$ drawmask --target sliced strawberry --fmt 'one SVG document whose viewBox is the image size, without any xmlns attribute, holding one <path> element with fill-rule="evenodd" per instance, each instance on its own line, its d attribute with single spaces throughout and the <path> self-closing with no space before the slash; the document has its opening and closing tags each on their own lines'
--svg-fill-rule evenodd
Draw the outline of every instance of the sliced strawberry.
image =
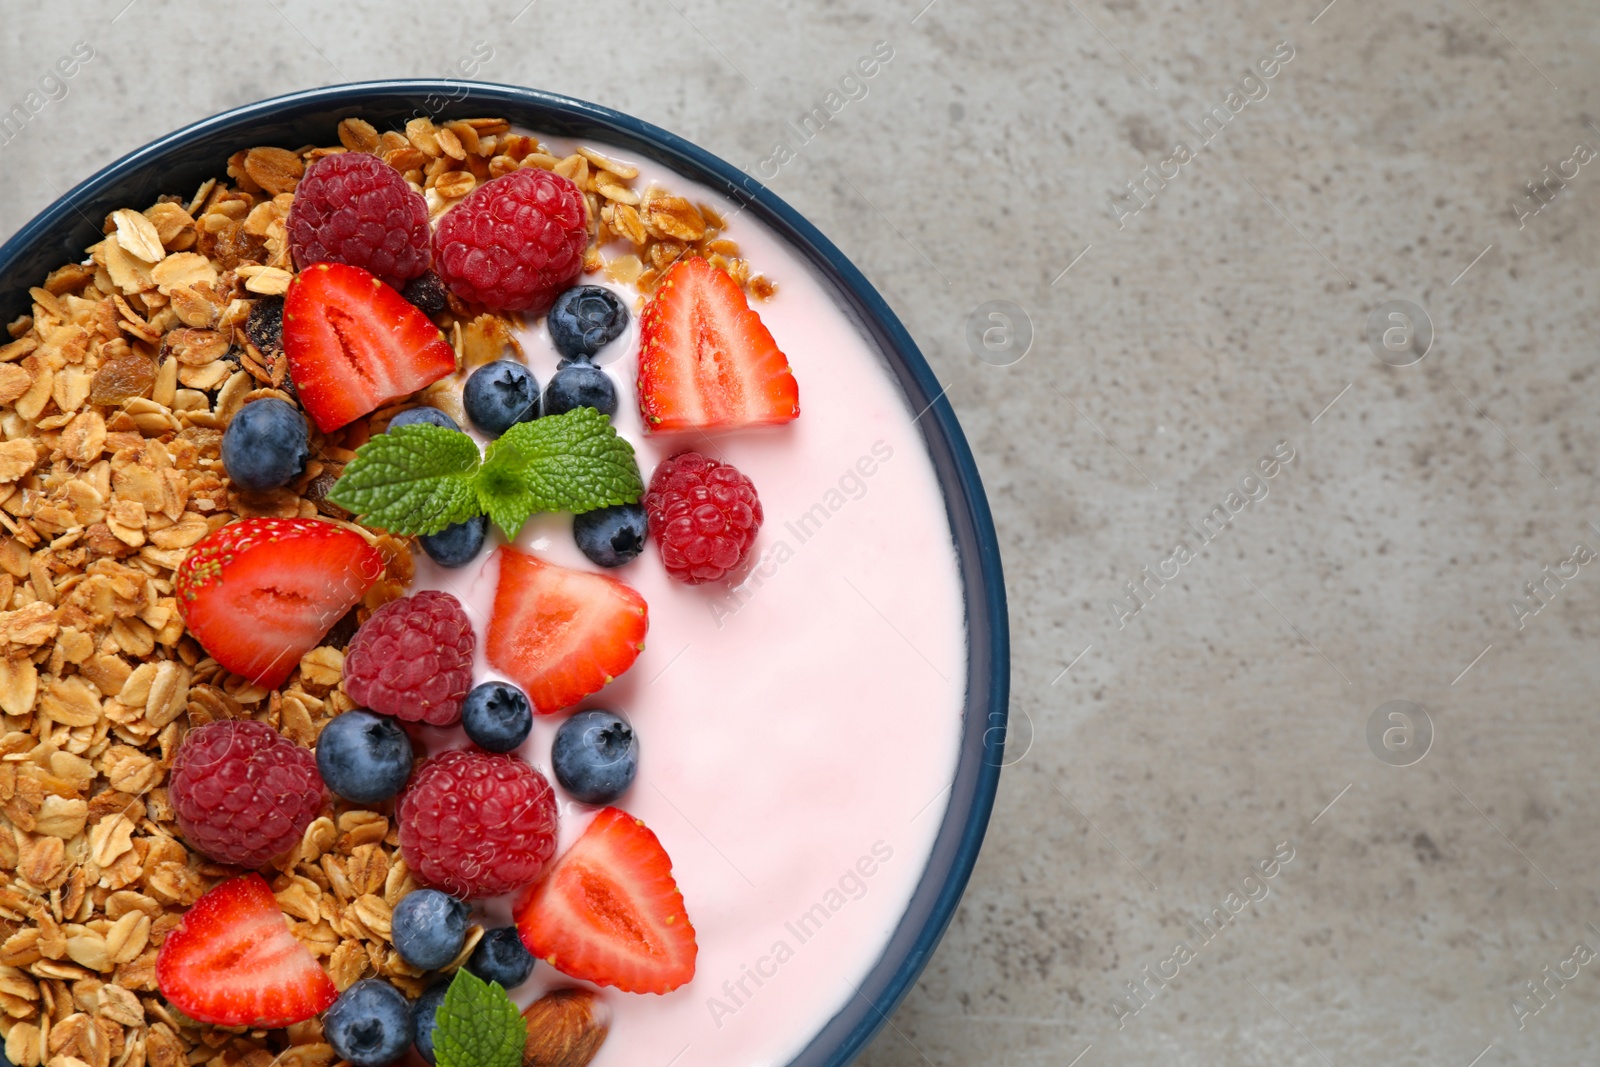
<svg viewBox="0 0 1600 1067">
<path fill-rule="evenodd" d="M 533 954 L 567 976 L 636 993 L 667 993 L 693 979 L 697 950 L 695 932 L 672 874 L 671 861 L 654 833 L 628 813 L 610 806 L 599 813 L 581 837 L 517 903 L 515 915 L 521 938 Z"/>
<path fill-rule="evenodd" d="M 224 526 L 198 542 L 179 566 L 174 580 L 178 607 L 189 630 L 211 656 L 228 669 L 270 689 L 281 685 L 301 660 L 380 577 L 384 569 L 383 557 L 354 531 L 324 520 L 251 518 Z"/>
<path fill-rule="evenodd" d="M 646 429 L 655 432 L 741 428 L 790 422 L 799 415 L 798 388 L 786 358 L 737 283 L 727 273 L 696 257 L 679 260 L 667 273 L 640 319 L 641 347 L 638 392 Z"/>
<path fill-rule="evenodd" d="M 345 264 L 318 263 L 297 274 L 284 297 L 282 340 L 299 398 L 322 432 L 328 433 L 385 404 L 420 390 L 455 370 L 454 350 L 424 313 L 365 270 Z"/>
<path fill-rule="evenodd" d="M 648 625 L 647 604 L 636 591 L 609 576 L 567 569 L 503 546 L 498 551 L 500 570 L 486 644 L 488 663 L 517 681 L 541 715 L 558 711 L 597 691 L 631 667 L 643 647 Z"/>
<path fill-rule="evenodd" d="M 337 988 L 309 950 L 294 936 L 268 884 L 256 873 L 224 881 L 200 898 L 166 937 L 159 950 L 156 966 L 157 983 L 164 997 L 192 1019 L 213 1025 L 276 1028 L 300 1022 L 328 1008 L 338 996 Z"/>
</svg>

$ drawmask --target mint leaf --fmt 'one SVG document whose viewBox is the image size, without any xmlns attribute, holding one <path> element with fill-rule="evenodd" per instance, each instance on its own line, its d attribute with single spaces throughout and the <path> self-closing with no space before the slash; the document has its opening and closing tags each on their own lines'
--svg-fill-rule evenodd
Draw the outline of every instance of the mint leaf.
<svg viewBox="0 0 1600 1067">
<path fill-rule="evenodd" d="M 489 446 L 475 481 L 478 504 L 510 538 L 514 538 L 528 517 L 538 511 L 580 513 L 604 507 L 637 501 L 644 491 L 631 445 L 617 435 L 608 417 L 591 408 L 585 407 L 514 426 Z"/>
<path fill-rule="evenodd" d="M 509 540 L 514 540 L 527 518 L 540 509 L 531 491 L 527 488 L 517 463 L 502 452 L 501 462 L 493 466 L 486 463 L 479 473 L 475 483 L 478 505 L 505 534 Z"/>
<path fill-rule="evenodd" d="M 527 1038 L 526 1024 L 503 988 L 497 983 L 486 983 L 463 967 L 457 971 L 437 1012 L 433 1041 L 437 1067 L 520 1067 Z"/>
<path fill-rule="evenodd" d="M 480 512 L 473 481 L 480 462 L 477 444 L 463 432 L 426 424 L 410 424 L 376 436 L 357 449 L 356 456 L 346 467 L 327 498 L 336 504 L 358 515 L 360 522 L 402 535 L 437 533 L 449 525 L 467 520 Z"/>
</svg>

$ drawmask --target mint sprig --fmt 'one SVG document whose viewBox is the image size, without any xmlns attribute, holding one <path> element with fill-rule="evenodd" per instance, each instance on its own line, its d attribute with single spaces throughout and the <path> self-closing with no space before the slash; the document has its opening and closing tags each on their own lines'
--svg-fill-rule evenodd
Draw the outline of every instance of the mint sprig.
<svg viewBox="0 0 1600 1067">
<path fill-rule="evenodd" d="M 362 522 L 403 534 L 433 534 L 452 524 L 472 518 L 480 511 L 474 487 L 479 467 L 479 449 L 468 435 L 444 427 L 413 423 L 376 436 L 357 450 L 356 458 L 348 464 L 328 496 L 332 502 L 360 516 Z"/>
<path fill-rule="evenodd" d="M 433 1040 L 437 1067 L 521 1067 L 527 1036 L 526 1024 L 504 989 L 497 983 L 486 983 L 463 967 L 457 971 L 437 1012 Z"/>
<path fill-rule="evenodd" d="M 580 513 L 607 506 L 636 502 L 644 491 L 631 445 L 616 434 L 608 417 L 591 408 L 582 408 L 514 426 L 489 446 L 481 461 L 476 443 L 463 432 L 426 424 L 413 424 L 392 429 L 360 446 L 329 494 L 330 501 L 356 514 L 362 522 L 403 535 L 430 534 L 485 513 L 512 539 L 532 513 L 543 511 Z"/>
<path fill-rule="evenodd" d="M 637 501 L 643 490 L 631 445 L 613 432 L 608 417 L 593 408 L 582 407 L 551 417 L 515 425 L 488 447 L 475 485 L 480 505 L 496 524 L 511 537 L 533 512 L 580 512 Z"/>
</svg>

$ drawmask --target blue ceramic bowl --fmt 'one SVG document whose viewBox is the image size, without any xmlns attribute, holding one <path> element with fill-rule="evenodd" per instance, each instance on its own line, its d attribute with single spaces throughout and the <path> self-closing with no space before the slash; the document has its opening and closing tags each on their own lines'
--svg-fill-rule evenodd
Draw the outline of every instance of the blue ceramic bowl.
<svg viewBox="0 0 1600 1067">
<path fill-rule="evenodd" d="M 729 195 L 810 261 L 885 355 L 913 411 L 927 411 L 918 422 L 944 491 L 961 570 L 969 640 L 963 740 L 953 791 L 922 880 L 878 962 L 843 1010 L 824 1025 L 790 1067 L 838 1067 L 853 1060 L 911 987 L 943 934 L 967 883 L 987 825 L 999 778 L 1008 712 L 1009 646 L 1003 575 L 991 517 L 977 470 L 956 419 L 927 363 L 891 309 L 841 251 L 789 206 L 743 171 L 664 130 L 604 107 L 532 89 L 472 82 L 398 79 L 338 86 L 273 98 L 194 123 L 122 158 L 71 190 L 0 247 L 0 311 L 7 322 L 30 309 L 28 290 L 58 266 L 80 260 L 86 247 L 100 239 L 100 222 L 116 208 L 149 204 L 162 194 L 190 195 L 206 178 L 224 176 L 227 157 L 242 146 L 336 144 L 335 124 L 344 117 L 359 115 L 383 131 L 424 113 L 440 120 L 489 114 L 544 133 L 609 141 Z"/>
</svg>

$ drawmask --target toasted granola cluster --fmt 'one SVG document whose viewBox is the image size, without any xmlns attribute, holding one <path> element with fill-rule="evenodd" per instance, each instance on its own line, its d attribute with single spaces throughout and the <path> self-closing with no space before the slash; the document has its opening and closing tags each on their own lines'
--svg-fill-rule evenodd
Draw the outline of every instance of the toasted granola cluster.
<svg viewBox="0 0 1600 1067">
<path fill-rule="evenodd" d="M 357 705 L 341 687 L 344 651 L 358 623 L 402 593 L 413 574 L 410 542 L 352 525 L 387 561 L 383 579 L 274 692 L 227 672 L 185 633 L 173 593 L 173 573 L 191 546 L 226 523 L 253 516 L 349 518 L 324 497 L 364 434 L 418 399 L 459 412 L 459 376 L 517 346 L 511 320 L 450 299 L 436 319 L 457 352 L 459 375 L 331 435 L 312 434 L 312 459 L 300 479 L 282 489 L 251 493 L 230 485 L 219 454 L 222 430 L 247 401 L 270 396 L 297 403 L 276 328 L 277 302 L 294 276 L 284 223 L 305 166 L 327 153 L 373 152 L 424 193 L 433 218 L 489 179 L 519 167 L 540 167 L 569 177 L 585 194 L 591 237 L 584 268 L 650 292 L 670 263 L 691 252 L 718 264 L 758 299 L 775 290 L 742 259 L 718 212 L 653 186 L 636 191 L 637 169 L 585 148 L 562 158 L 500 119 L 409 123 L 402 134 L 352 118 L 339 124 L 339 147 L 251 148 L 227 160 L 227 181 L 209 180 L 191 197 L 114 211 L 85 262 L 61 266 L 32 291 L 33 311 L 9 324 L 10 343 L 0 346 L 0 961 L 0 1025 L 6 1056 L 19 1067 L 183 1067 L 190 1064 L 321 1067 L 337 1059 L 315 1019 L 271 1034 L 204 1027 L 168 1009 L 155 985 L 156 951 L 189 905 L 232 871 L 185 848 L 164 783 L 184 732 L 220 718 L 254 718 L 309 747 L 330 718 Z M 390 942 L 390 910 L 413 885 L 386 805 L 371 810 L 339 801 L 267 875 L 294 932 L 324 963 L 338 988 L 381 974 L 415 997 L 424 981 Z M 455 967 L 483 936 L 474 926 Z"/>
</svg>

